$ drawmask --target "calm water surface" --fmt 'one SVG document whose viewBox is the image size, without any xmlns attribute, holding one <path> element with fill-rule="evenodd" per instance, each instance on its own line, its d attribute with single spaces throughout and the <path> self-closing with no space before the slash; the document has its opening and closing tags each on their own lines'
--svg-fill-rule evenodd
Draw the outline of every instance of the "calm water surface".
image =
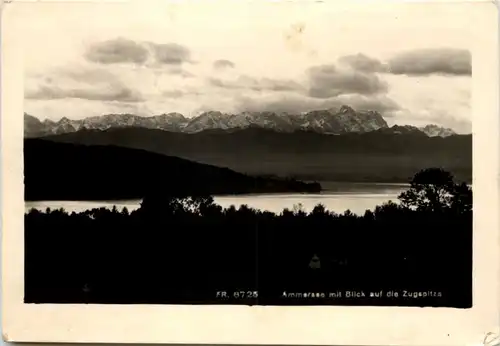
<svg viewBox="0 0 500 346">
<path fill-rule="evenodd" d="M 355 183 L 348 184 L 342 183 L 321 183 L 326 190 L 317 194 L 258 194 L 231 196 L 214 196 L 215 202 L 225 208 L 233 205 L 237 207 L 245 204 L 253 208 L 279 213 L 285 208 L 291 209 L 300 204 L 305 211 L 311 211 L 317 204 L 321 203 L 329 210 L 341 213 L 348 209 L 354 213 L 363 214 L 367 208 L 372 210 L 377 206 L 389 200 L 397 202 L 397 196 L 408 187 L 403 184 L 391 184 Z M 32 208 L 44 210 L 48 208 L 54 209 L 63 208 L 69 212 L 79 212 L 94 208 L 104 207 L 111 208 L 115 205 L 121 210 L 124 206 L 130 211 L 139 208 L 141 200 L 121 200 L 119 201 L 46 201 L 26 202 L 25 207 L 27 212 Z"/>
</svg>

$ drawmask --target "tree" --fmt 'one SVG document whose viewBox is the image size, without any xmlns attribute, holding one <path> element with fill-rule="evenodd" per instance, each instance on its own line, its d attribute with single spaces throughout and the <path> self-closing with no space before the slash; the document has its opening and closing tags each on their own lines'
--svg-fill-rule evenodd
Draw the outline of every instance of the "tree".
<svg viewBox="0 0 500 346">
<path fill-rule="evenodd" d="M 390 220 L 399 217 L 400 213 L 401 215 L 402 206 L 396 203 L 391 200 L 388 201 L 383 203 L 383 204 L 375 207 L 374 213 L 375 219 L 380 220 L 388 219 Z"/>
<path fill-rule="evenodd" d="M 310 214 L 311 215 L 319 216 L 320 215 L 326 215 L 327 213 L 325 205 L 321 204 L 317 204 L 313 209 Z"/>
<path fill-rule="evenodd" d="M 461 214 L 465 213 L 472 212 L 473 199 L 472 196 L 472 189 L 465 183 L 460 184 L 456 184 L 454 187 L 453 196 L 451 202 L 451 208 L 456 212 Z"/>
<path fill-rule="evenodd" d="M 191 196 L 178 194 L 176 195 L 166 193 L 156 192 L 155 193 L 151 193 L 145 196 L 142 201 L 140 207 L 141 212 L 145 212 L 151 215 L 167 215 L 172 214 L 193 213 L 201 215 L 215 211 L 215 206 L 213 197 L 206 195 L 193 195 Z"/>
<path fill-rule="evenodd" d="M 305 213 L 304 208 L 302 203 L 299 203 L 293 206 L 293 212 L 295 216 L 306 216 L 306 211 Z"/>
<path fill-rule="evenodd" d="M 214 204 L 214 199 L 210 196 L 190 196 L 179 200 L 185 212 L 196 213 L 203 215 L 210 211 Z"/>
<path fill-rule="evenodd" d="M 365 209 L 364 218 L 366 220 L 373 221 L 374 219 L 374 214 L 371 210 L 367 209 L 366 211 Z"/>
<path fill-rule="evenodd" d="M 343 215 L 346 217 L 353 217 L 354 215 L 350 209 L 346 209 L 348 210 L 345 210 Z"/>
<path fill-rule="evenodd" d="M 472 191 L 465 183 L 461 184 L 455 184 L 452 174 L 439 168 L 431 168 L 422 170 L 415 174 L 410 183 L 410 189 L 400 194 L 398 197 L 403 208 L 421 211 L 436 212 L 440 212 L 448 210 L 453 210 L 461 213 L 472 210 Z"/>
<path fill-rule="evenodd" d="M 159 216 L 161 215 L 172 214 L 184 209 L 183 201 L 184 197 L 178 196 L 164 192 L 160 191 L 155 191 L 147 194 L 143 199 L 140 205 L 140 211 L 147 214 L 151 216 L 154 215 Z"/>
</svg>

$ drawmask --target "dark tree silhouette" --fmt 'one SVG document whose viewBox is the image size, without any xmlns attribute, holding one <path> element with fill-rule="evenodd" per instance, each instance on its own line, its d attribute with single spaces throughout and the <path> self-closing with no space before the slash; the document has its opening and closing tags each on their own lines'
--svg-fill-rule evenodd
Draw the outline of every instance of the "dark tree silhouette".
<svg viewBox="0 0 500 346">
<path fill-rule="evenodd" d="M 321 204 L 319 204 L 315 206 L 311 212 L 312 215 L 323 215 L 327 213 L 327 211 L 325 205 Z"/>
<path fill-rule="evenodd" d="M 472 212 L 473 202 L 472 190 L 465 182 L 460 184 L 454 184 L 453 195 L 451 201 L 451 206 L 452 210 L 458 213 L 463 214 Z"/>
<path fill-rule="evenodd" d="M 204 304 L 241 304 L 292 305 L 296 304 L 387 305 L 470 307 L 472 302 L 472 193 L 468 185 L 454 183 L 451 175 L 439 170 L 425 170 L 416 174 L 408 191 L 400 196 L 404 203 L 388 202 L 360 215 L 347 211 L 330 211 L 320 204 L 308 213 L 300 205 L 277 214 L 243 206 L 224 209 L 215 203 L 210 195 L 199 193 L 185 194 L 154 191 L 146 195 L 139 209 L 130 212 L 116 208 L 100 208 L 69 214 L 62 209 L 39 211 L 34 209 L 25 215 L 25 303 Z M 281 299 L 283 291 L 298 292 L 331 292 L 338 290 L 394 290 L 420 292 L 439 292 L 440 296 L 429 296 L 424 299 L 368 299 L 325 300 Z M 259 298 L 217 300 L 216 291 L 237 292 L 258 291 Z M 313 257 L 320 265 L 310 265 Z"/>
<path fill-rule="evenodd" d="M 452 210 L 462 213 L 472 210 L 472 191 L 465 183 L 459 184 L 455 183 L 451 174 L 439 168 L 430 168 L 419 171 L 413 178 L 410 183 L 410 189 L 400 194 L 398 197 L 403 207 L 420 211 L 437 212 Z"/>
</svg>

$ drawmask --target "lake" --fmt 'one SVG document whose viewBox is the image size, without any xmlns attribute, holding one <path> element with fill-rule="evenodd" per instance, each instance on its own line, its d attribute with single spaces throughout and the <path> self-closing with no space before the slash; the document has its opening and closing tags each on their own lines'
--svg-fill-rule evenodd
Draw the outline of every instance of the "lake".
<svg viewBox="0 0 500 346">
<path fill-rule="evenodd" d="M 309 212 L 319 203 L 323 204 L 327 209 L 341 214 L 348 209 L 357 214 L 363 214 L 367 208 L 372 210 L 377 206 L 389 200 L 397 202 L 397 196 L 407 188 L 406 184 L 349 183 L 321 182 L 324 192 L 313 194 L 293 194 L 289 193 L 275 194 L 257 194 L 230 196 L 214 196 L 215 202 L 225 208 L 233 205 L 237 207 L 245 204 L 253 208 L 279 213 L 285 208 L 293 209 L 294 206 L 301 205 L 303 210 Z M 119 201 L 47 201 L 25 202 L 25 208 L 27 212 L 32 208 L 43 210 L 47 208 L 55 209 L 62 208 L 69 212 L 79 212 L 94 208 L 104 207 L 111 208 L 115 204 L 120 211 L 124 206 L 130 211 L 139 208 L 141 200 L 121 200 Z"/>
</svg>

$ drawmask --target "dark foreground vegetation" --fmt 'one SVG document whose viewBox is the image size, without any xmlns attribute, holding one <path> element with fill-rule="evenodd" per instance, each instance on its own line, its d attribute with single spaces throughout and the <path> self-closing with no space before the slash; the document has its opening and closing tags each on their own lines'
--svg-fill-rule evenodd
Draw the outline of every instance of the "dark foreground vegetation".
<svg viewBox="0 0 500 346">
<path fill-rule="evenodd" d="M 224 209 L 213 203 L 212 197 L 169 197 L 164 194 L 152 194 L 145 197 L 140 209 L 136 211 L 97 209 L 71 215 L 61 210 L 31 211 L 25 215 L 25 303 L 32 303 L 207 304 L 322 305 L 381 305 L 471 307 L 472 303 L 472 192 L 467 185 L 454 183 L 450 175 L 440 169 L 428 169 L 415 175 L 410 188 L 399 196 L 400 204 L 389 202 L 360 216 L 349 213 L 337 214 L 326 210 L 319 204 L 310 214 L 299 210 L 285 210 L 279 215 L 245 207 Z M 324 298 L 291 298 L 292 293 L 324 293 Z M 346 298 L 346 291 L 363 291 L 366 297 Z M 398 298 L 386 296 L 395 290 L 399 293 Z M 382 290 L 382 297 L 370 297 L 370 292 L 378 294 Z M 342 297 L 328 296 L 339 292 Z"/>
<path fill-rule="evenodd" d="M 40 139 L 24 139 L 24 155 L 25 201 L 44 200 L 110 200 L 143 198 L 150 191 L 166 191 L 174 195 L 185 194 L 212 195 L 285 192 L 318 192 L 322 190 L 319 183 L 307 183 L 291 179 L 282 179 L 274 177 L 253 177 L 224 168 L 198 163 L 175 157 L 153 153 L 142 150 L 110 146 L 91 146 L 66 143 L 58 143 Z"/>
</svg>

